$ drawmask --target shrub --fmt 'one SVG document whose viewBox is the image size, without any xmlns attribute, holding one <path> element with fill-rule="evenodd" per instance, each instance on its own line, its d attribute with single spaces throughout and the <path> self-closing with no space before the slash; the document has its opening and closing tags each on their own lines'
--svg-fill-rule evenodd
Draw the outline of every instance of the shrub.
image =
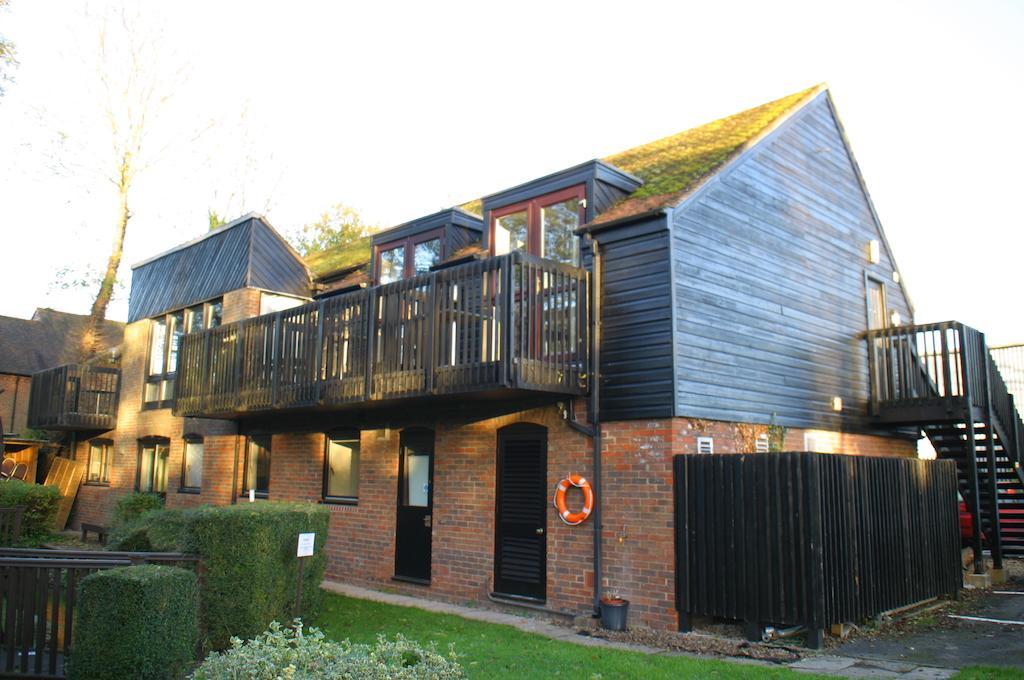
<svg viewBox="0 0 1024 680">
<path fill-rule="evenodd" d="M 298 533 L 316 532 L 314 556 L 305 558 L 302 614 L 313 617 L 319 606 L 321 598 L 320 586 L 327 563 L 323 548 L 328 529 L 330 514 L 326 508 L 312 504 L 267 502 L 218 507 L 204 506 L 187 511 L 187 550 L 202 556 L 204 567 L 201 618 L 208 648 L 221 649 L 227 647 L 232 637 L 251 638 L 264 631 L 272 621 L 288 619 L 294 615 L 298 560 L 296 553 Z"/>
<path fill-rule="evenodd" d="M 34 542 L 47 537 L 53 532 L 56 515 L 62 497 L 57 487 L 31 484 L 18 480 L 10 479 L 0 483 L 0 507 L 25 506 L 22 524 L 22 539 L 26 542 Z"/>
<path fill-rule="evenodd" d="M 213 652 L 192 676 L 196 680 L 233 680 L 238 677 L 256 680 L 273 680 L 284 677 L 305 678 L 311 680 L 340 678 L 411 680 L 452 680 L 464 677 L 453 651 L 446 657 L 438 653 L 433 645 L 424 648 L 400 635 L 393 641 L 380 637 L 375 645 L 352 644 L 348 641 L 336 642 L 326 640 L 323 634 L 314 627 L 303 632 L 301 622 L 297 619 L 294 627 L 283 627 L 275 621 L 268 631 L 245 643 L 233 637 L 230 649 L 222 653 Z"/>
<path fill-rule="evenodd" d="M 116 526 L 111 532 L 107 546 L 107 550 L 178 552 L 184 551 L 187 545 L 188 517 L 185 510 L 177 509 L 148 511 L 135 519 Z"/>
<path fill-rule="evenodd" d="M 119 499 L 116 505 L 113 518 L 115 525 L 121 525 L 135 520 L 148 511 L 163 509 L 164 499 L 157 494 L 142 492 L 134 492 Z"/>
<path fill-rule="evenodd" d="M 101 570 L 84 578 L 79 585 L 79 598 L 74 631 L 74 652 L 68 663 L 69 680 L 126 677 L 149 679 L 177 678 L 186 673 L 194 658 L 198 636 L 198 599 L 196 575 L 190 571 L 170 566 L 145 565 Z"/>
</svg>

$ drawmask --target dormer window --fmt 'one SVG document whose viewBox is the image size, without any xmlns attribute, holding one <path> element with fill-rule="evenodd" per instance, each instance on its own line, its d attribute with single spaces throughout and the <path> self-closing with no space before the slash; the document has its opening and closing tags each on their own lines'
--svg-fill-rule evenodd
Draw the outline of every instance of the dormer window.
<svg viewBox="0 0 1024 680">
<path fill-rule="evenodd" d="M 431 232 L 417 235 L 404 239 L 381 244 L 378 248 L 378 258 L 377 267 L 379 284 L 382 285 L 427 272 L 442 259 L 442 230 L 436 230 Z"/>
<path fill-rule="evenodd" d="M 580 185 L 493 210 L 491 215 L 493 254 L 498 255 L 518 251 L 573 265 L 579 265 L 579 240 L 575 232 L 585 219 L 585 187 Z"/>
</svg>

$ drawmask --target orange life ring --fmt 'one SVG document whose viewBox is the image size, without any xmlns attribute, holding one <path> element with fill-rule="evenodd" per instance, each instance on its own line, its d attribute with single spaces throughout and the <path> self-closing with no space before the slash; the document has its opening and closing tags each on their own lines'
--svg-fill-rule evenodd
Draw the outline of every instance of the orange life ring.
<svg viewBox="0 0 1024 680">
<path fill-rule="evenodd" d="M 562 521 L 571 526 L 579 525 L 588 518 L 594 508 L 594 493 L 590 482 L 579 474 L 571 474 L 558 483 L 554 497 L 554 504 Z M 584 504 L 581 511 L 574 513 L 570 512 L 566 505 L 566 493 L 570 485 L 580 488 L 584 495 Z"/>
</svg>

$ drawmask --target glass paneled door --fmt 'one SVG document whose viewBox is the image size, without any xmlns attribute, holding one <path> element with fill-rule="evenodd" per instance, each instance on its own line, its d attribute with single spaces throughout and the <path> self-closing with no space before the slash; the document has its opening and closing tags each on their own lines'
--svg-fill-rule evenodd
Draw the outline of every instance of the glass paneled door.
<svg viewBox="0 0 1024 680">
<path fill-rule="evenodd" d="M 432 533 L 432 519 L 434 432 L 426 429 L 409 429 L 402 432 L 400 440 L 395 558 L 395 578 L 429 584 L 431 573 Z"/>
</svg>

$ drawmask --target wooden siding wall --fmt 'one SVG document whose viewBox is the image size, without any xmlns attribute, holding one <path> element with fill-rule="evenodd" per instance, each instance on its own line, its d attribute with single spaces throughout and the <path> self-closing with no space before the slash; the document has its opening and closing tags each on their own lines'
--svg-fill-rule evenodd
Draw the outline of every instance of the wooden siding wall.
<svg viewBox="0 0 1024 680">
<path fill-rule="evenodd" d="M 309 281 L 304 269 L 284 244 L 263 224 L 252 218 L 188 246 L 146 263 L 133 270 L 128 322 L 133 322 L 215 297 L 230 291 L 246 287 L 257 287 L 273 291 L 305 297 L 310 295 Z"/>
<path fill-rule="evenodd" d="M 883 242 L 881 262 L 874 266 L 867 261 L 868 240 L 882 240 L 827 98 L 823 94 L 700 192 L 673 211 L 672 243 L 675 289 L 676 414 L 682 416 L 765 423 L 775 414 L 779 425 L 814 428 L 864 427 L 868 396 L 868 371 L 865 345 L 858 335 L 866 329 L 865 272 L 886 283 L 887 308 L 897 310 L 906 324 L 913 320 L 901 287 L 893 282 L 893 264 Z M 843 397 L 843 413 L 832 412 L 831 399 Z"/>
<path fill-rule="evenodd" d="M 628 196 L 629 192 L 623 190 L 606 182 L 595 180 L 593 190 L 593 201 L 595 214 L 599 214 L 607 210 L 620 200 Z"/>
<path fill-rule="evenodd" d="M 658 216 L 598 234 L 602 249 L 602 337 L 601 356 L 602 388 L 601 397 L 602 419 L 611 420 L 672 416 L 671 298 L 668 225 L 664 215 Z"/>
<path fill-rule="evenodd" d="M 258 220 L 252 220 L 252 246 L 250 256 L 250 275 L 249 286 L 309 299 L 311 293 L 311 283 L 306 267 L 290 252 L 288 248 L 270 228 Z"/>
</svg>

